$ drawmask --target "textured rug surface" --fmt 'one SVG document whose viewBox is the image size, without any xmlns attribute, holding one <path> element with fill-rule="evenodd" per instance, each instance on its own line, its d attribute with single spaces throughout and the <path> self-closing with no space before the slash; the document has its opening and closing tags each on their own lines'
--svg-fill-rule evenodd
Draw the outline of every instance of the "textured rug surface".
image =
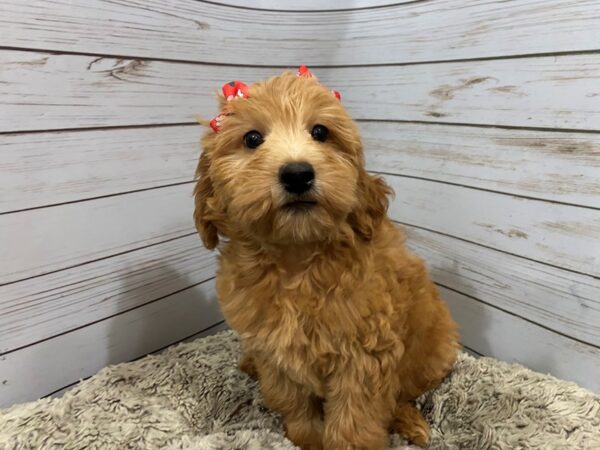
<svg viewBox="0 0 600 450">
<path fill-rule="evenodd" d="M 41 400 L 0 411 L 0 449 L 165 449 L 169 450 L 266 449 L 295 449 L 283 436 L 279 417 L 264 407 L 255 382 L 237 370 L 239 344 L 235 333 L 228 331 L 193 342 L 175 346 L 160 354 L 129 363 L 109 367 L 65 394 L 62 398 Z M 452 374 L 439 388 L 420 399 L 420 405 L 433 427 L 432 449 L 513 449 L 547 448 L 558 449 L 600 449 L 600 397 L 573 384 L 533 372 L 518 365 L 505 364 L 489 358 L 476 359 L 462 353 Z M 413 449 L 395 435 L 390 441 L 393 449 Z"/>
</svg>

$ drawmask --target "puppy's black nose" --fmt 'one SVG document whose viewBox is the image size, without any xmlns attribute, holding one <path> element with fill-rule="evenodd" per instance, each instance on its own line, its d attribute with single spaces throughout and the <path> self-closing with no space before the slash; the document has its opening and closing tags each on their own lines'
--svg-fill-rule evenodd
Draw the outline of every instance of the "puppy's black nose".
<svg viewBox="0 0 600 450">
<path fill-rule="evenodd" d="M 287 192 L 295 194 L 301 194 L 309 190 L 312 186 L 314 181 L 315 175 L 313 167 L 308 162 L 296 162 L 292 163 L 288 163 L 281 167 L 279 175 L 282 184 Z"/>
</svg>

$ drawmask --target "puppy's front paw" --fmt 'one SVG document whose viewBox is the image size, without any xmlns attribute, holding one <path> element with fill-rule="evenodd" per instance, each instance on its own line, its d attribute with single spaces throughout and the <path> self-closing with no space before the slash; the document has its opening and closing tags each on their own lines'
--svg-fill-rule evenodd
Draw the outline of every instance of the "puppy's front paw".
<svg viewBox="0 0 600 450">
<path fill-rule="evenodd" d="M 287 437 L 297 446 L 302 450 L 323 450 L 322 423 L 318 420 L 300 420 L 302 419 L 293 421 L 287 420 L 284 421 L 284 426 Z"/>
<path fill-rule="evenodd" d="M 429 444 L 430 440 L 430 431 L 429 427 L 426 423 L 425 425 L 416 425 L 409 429 L 408 428 L 404 434 L 405 438 L 412 443 L 420 447 L 425 447 Z"/>
<path fill-rule="evenodd" d="M 420 411 L 413 405 L 409 403 L 404 403 L 397 406 L 395 413 L 395 418 L 392 429 L 412 443 L 421 447 L 424 447 L 428 445 L 430 441 L 430 427 Z"/>
<path fill-rule="evenodd" d="M 318 443 L 315 443 L 311 444 L 300 444 L 299 447 L 302 450 L 323 450 L 323 448 L 322 444 Z"/>
</svg>

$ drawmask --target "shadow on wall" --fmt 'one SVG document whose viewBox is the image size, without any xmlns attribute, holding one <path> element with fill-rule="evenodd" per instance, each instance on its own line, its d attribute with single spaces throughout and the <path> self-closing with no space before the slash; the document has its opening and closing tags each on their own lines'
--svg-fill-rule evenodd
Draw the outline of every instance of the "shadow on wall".
<svg viewBox="0 0 600 450">
<path fill-rule="evenodd" d="M 194 272 L 182 273 L 163 261 L 157 261 L 155 267 L 148 271 L 134 265 L 127 268 L 123 277 L 127 281 L 122 283 L 117 292 L 112 294 L 115 314 L 90 326 L 80 342 L 74 344 L 73 356 L 77 361 L 77 366 L 73 367 L 74 372 L 68 371 L 70 379 L 63 379 L 63 383 L 78 382 L 77 378 L 88 378 L 107 366 L 134 360 L 160 350 L 208 328 L 222 320 L 214 289 L 214 282 L 206 268 L 199 264 L 197 271 L 205 275 L 194 278 L 206 280 L 200 284 L 192 279 Z M 76 383 L 50 395 L 59 398 Z M 211 264 L 213 260 L 208 260 L 207 265 Z M 110 297 L 102 299 L 108 301 Z"/>
<path fill-rule="evenodd" d="M 451 265 L 430 266 L 432 277 L 438 281 L 443 279 L 445 284 L 452 286 L 453 290 L 440 287 L 441 295 L 448 304 L 454 318 L 459 323 L 462 344 L 485 356 L 492 355 L 498 359 L 510 362 L 516 362 L 543 373 L 553 373 L 557 371 L 554 351 L 546 342 L 536 346 L 531 340 L 536 338 L 535 333 L 530 333 L 531 327 L 537 327 L 513 315 L 486 304 L 477 299 L 486 297 L 486 292 L 481 292 L 472 283 L 467 276 L 460 276 L 461 270 L 460 263 L 455 259 Z M 524 348 L 536 348 L 537 352 L 522 353 Z M 497 271 L 503 271 L 500 266 Z"/>
<path fill-rule="evenodd" d="M 207 276 L 208 280 L 198 284 L 193 281 L 188 274 L 182 274 L 171 268 L 167 263 L 152 271 L 153 276 L 141 281 L 150 285 L 155 285 L 157 289 L 143 289 L 148 299 L 143 305 L 115 317 L 106 331 L 106 343 L 104 359 L 100 367 L 133 360 L 159 350 L 167 346 L 182 340 L 222 320 L 214 290 L 214 280 Z M 139 296 L 140 282 L 133 277 L 127 277 L 120 290 L 121 304 L 129 304 L 128 295 Z M 164 284 L 175 286 L 173 290 L 165 294 Z M 155 291 L 159 295 L 152 295 Z"/>
<path fill-rule="evenodd" d="M 452 260 L 452 265 L 444 264 L 429 267 L 435 282 L 443 281 L 439 287 L 442 298 L 447 302 L 454 318 L 459 324 L 462 344 L 480 354 L 487 355 L 491 354 L 491 334 L 486 331 L 490 329 L 492 318 L 486 311 L 485 306 L 476 300 L 479 294 L 476 287 L 469 282 L 468 278 L 460 276 L 461 266 L 457 260 Z M 454 290 L 446 289 L 443 285 L 452 286 Z"/>
</svg>

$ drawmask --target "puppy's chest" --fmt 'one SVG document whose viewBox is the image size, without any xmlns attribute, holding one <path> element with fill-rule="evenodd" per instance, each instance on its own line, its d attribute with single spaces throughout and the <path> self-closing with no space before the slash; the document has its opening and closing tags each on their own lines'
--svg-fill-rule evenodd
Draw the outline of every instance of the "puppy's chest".
<svg viewBox="0 0 600 450">
<path fill-rule="evenodd" d="M 357 352 L 369 351 L 363 344 L 365 332 L 374 338 L 378 333 L 375 321 L 389 319 L 382 314 L 376 314 L 367 306 L 361 309 L 351 296 L 340 298 L 331 294 L 314 292 L 310 295 L 302 295 L 299 291 L 291 292 L 282 291 L 278 299 L 274 299 L 269 321 L 259 324 L 254 339 L 267 358 L 274 359 L 278 366 L 284 368 L 294 379 L 294 375 L 303 380 L 312 379 L 316 384 L 324 382 L 330 375 L 354 357 Z"/>
<path fill-rule="evenodd" d="M 375 355 L 383 351 L 388 351 L 397 339 L 392 327 L 393 315 L 390 295 L 381 277 L 356 278 L 340 275 L 336 278 L 345 281 L 324 287 L 315 275 L 290 278 L 264 276 L 250 289 L 242 288 L 231 271 L 230 276 L 218 281 L 222 309 L 231 326 L 239 332 L 251 351 L 282 369 L 293 379 L 308 386 L 319 396 L 329 376 L 337 370 L 341 370 L 359 354 L 366 353 Z"/>
<path fill-rule="evenodd" d="M 270 328 L 258 333 L 253 340 L 256 349 L 288 374 L 292 378 L 303 384 L 309 384 L 318 395 L 322 393 L 324 384 L 329 376 L 335 371 L 340 362 L 341 352 L 345 346 L 343 335 L 335 336 L 328 325 L 322 321 L 318 315 L 307 314 L 300 311 L 295 312 L 290 311 L 282 313 L 278 324 L 273 323 Z"/>
</svg>

